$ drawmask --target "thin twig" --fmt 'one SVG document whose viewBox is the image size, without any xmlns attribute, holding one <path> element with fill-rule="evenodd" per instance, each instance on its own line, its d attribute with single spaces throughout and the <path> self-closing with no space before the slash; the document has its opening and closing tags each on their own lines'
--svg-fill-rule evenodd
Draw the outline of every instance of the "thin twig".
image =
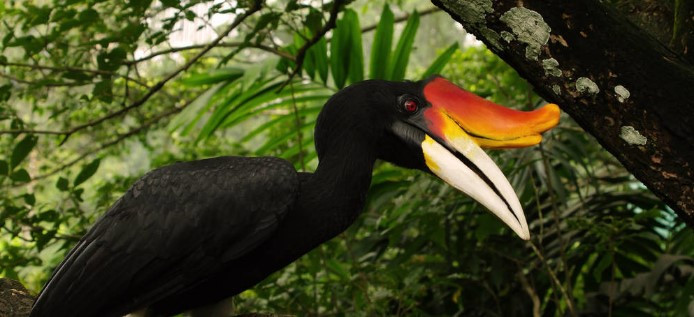
<svg viewBox="0 0 694 317">
<path fill-rule="evenodd" d="M 224 43 L 219 43 L 216 47 L 241 47 L 241 46 L 263 50 L 282 57 L 292 60 L 294 59 L 294 56 L 290 54 L 265 45 L 259 44 L 254 44 L 239 42 L 226 42 Z M 200 49 L 205 47 L 205 44 L 201 44 L 199 45 L 192 45 L 179 47 L 175 47 L 155 52 L 149 55 L 133 60 L 124 62 L 125 65 L 130 65 L 140 63 L 151 59 L 157 56 L 188 50 Z"/>
<path fill-rule="evenodd" d="M 123 75 L 113 71 L 102 70 L 96 69 L 92 69 L 73 67 L 62 67 L 50 66 L 34 64 L 27 64 L 12 62 L 5 63 L 0 63 L 1 66 L 19 67 L 35 69 L 49 70 L 57 72 L 80 72 L 121 77 L 127 80 L 132 81 L 143 87 L 149 87 L 147 84 L 135 78 L 129 77 L 127 74 Z M 33 83 L 35 82 L 26 81 L 25 79 L 24 83 Z M 85 84 L 90 84 L 93 82 L 89 82 Z"/>
<path fill-rule="evenodd" d="M 61 171 L 72 166 L 88 157 L 104 150 L 109 147 L 113 146 L 128 138 L 138 134 L 142 131 L 148 128 L 154 124 L 165 118 L 180 112 L 187 107 L 199 97 L 196 97 L 189 100 L 179 107 L 173 107 L 157 115 L 142 125 L 130 130 L 126 133 L 120 135 L 114 139 L 104 144 L 93 150 L 84 153 L 72 160 L 44 174 L 39 175 L 32 178 L 31 182 L 46 178 L 56 174 Z M 14 186 L 24 186 L 28 183 L 19 183 Z"/>
<path fill-rule="evenodd" d="M 328 31 L 336 27 L 337 17 L 340 11 L 340 7 L 344 4 L 344 0 L 335 0 L 332 5 L 329 18 L 326 24 L 311 38 L 298 50 L 295 56 L 295 67 L 289 75 L 287 79 L 280 87 L 277 91 L 280 91 L 288 84 L 292 81 L 293 77 L 297 75 L 301 71 L 305 56 L 308 50 L 322 38 L 323 38 Z"/>
<path fill-rule="evenodd" d="M 561 283 L 553 270 L 550 268 L 548 263 L 542 254 L 538 249 L 533 242 L 529 242 L 529 243 L 533 250 L 536 255 L 544 265 L 551 278 L 554 283 L 559 289 L 563 296 L 566 300 L 568 310 L 569 309 L 571 316 L 577 316 L 574 308 L 573 303 L 566 290 Z"/>
<path fill-rule="evenodd" d="M 33 82 L 29 81 L 19 78 L 0 72 L 0 77 L 2 77 L 8 79 L 8 80 L 24 84 L 33 84 Z"/>
<path fill-rule="evenodd" d="M 560 258 L 562 262 L 562 266 L 565 276 L 567 287 L 570 291 L 572 289 L 570 273 L 568 267 L 568 262 L 566 258 L 566 253 L 567 243 L 562 233 L 560 218 L 558 210 L 558 203 L 555 196 L 554 188 L 552 178 L 550 174 L 553 170 L 551 168 L 546 154 L 544 149 L 543 144 L 539 144 L 539 149 L 543 165 L 544 166 L 546 179 L 551 206 L 552 215 L 557 234 L 560 244 Z M 569 291 L 568 294 L 567 302 L 573 302 L 573 294 Z M 571 310 L 570 312 L 572 316 L 576 316 L 575 311 Z"/>
<path fill-rule="evenodd" d="M 531 299 L 533 306 L 533 317 L 541 317 L 541 302 L 538 296 L 536 290 L 532 286 L 523 272 L 522 268 L 519 265 L 518 268 L 517 275 L 520 281 L 523 288 Z"/>
<path fill-rule="evenodd" d="M 437 7 L 431 7 L 433 8 L 426 9 L 420 12 L 418 12 L 420 17 L 431 14 L 436 13 L 441 11 L 441 9 Z M 410 14 L 408 13 L 394 19 L 394 22 L 397 23 L 403 22 L 410 18 Z M 377 28 L 378 24 L 376 23 L 361 29 L 362 33 L 369 32 L 374 30 Z"/>
<path fill-rule="evenodd" d="M 110 119 L 123 115 L 129 111 L 142 105 L 152 96 L 164 87 L 165 84 L 182 72 L 189 68 L 203 56 L 218 44 L 247 17 L 260 10 L 261 1 L 255 1 L 253 6 L 244 13 L 236 17 L 232 24 L 214 40 L 206 45 L 201 51 L 185 64 L 155 84 L 145 95 L 128 106 L 102 117 L 74 127 L 65 131 L 29 130 L 8 130 L 0 131 L 0 134 L 18 134 L 22 133 L 45 134 L 54 134 L 65 135 L 66 138 L 76 132 L 89 127 L 92 127 Z"/>
<path fill-rule="evenodd" d="M 18 67 L 35 69 L 44 70 L 48 70 L 62 72 L 72 71 L 99 74 L 113 75 L 114 73 L 111 71 L 96 69 L 89 69 L 74 67 L 63 67 L 49 66 L 37 64 L 28 64 L 12 62 L 5 62 L 0 64 L 3 66 Z"/>
<path fill-rule="evenodd" d="M 217 44 L 217 47 L 238 47 L 243 46 L 262 50 L 293 61 L 296 59 L 295 56 L 287 52 L 262 44 L 253 44 L 241 42 L 226 42 Z M 139 58 L 133 60 L 125 61 L 124 64 L 129 65 L 140 63 L 151 59 L 158 56 L 189 50 L 204 48 L 206 44 L 201 44 L 197 45 L 194 45 L 175 47 L 154 52 L 149 55 Z M 433 7 L 419 12 L 420 17 L 442 11 L 437 7 Z M 373 31 L 377 28 L 377 24 L 372 24 L 361 29 L 362 34 Z M 410 14 L 405 14 L 394 19 L 394 23 L 400 23 L 406 21 L 410 16 Z"/>
</svg>

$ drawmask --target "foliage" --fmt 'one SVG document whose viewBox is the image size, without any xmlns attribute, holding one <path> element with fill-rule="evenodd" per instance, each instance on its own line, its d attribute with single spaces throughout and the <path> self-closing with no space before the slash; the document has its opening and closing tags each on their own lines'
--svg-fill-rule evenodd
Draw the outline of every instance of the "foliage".
<svg viewBox="0 0 694 317">
<path fill-rule="evenodd" d="M 439 72 L 467 89 L 501 104 L 527 110 L 544 103 L 513 70 L 481 46 L 459 46 L 459 32 L 439 13 L 429 16 L 415 12 L 407 1 L 385 6 L 357 2 L 341 8 L 334 28 L 310 46 L 305 46 L 328 25 L 332 3 L 285 1 L 268 3 L 227 38 L 199 60 L 196 54 L 208 43 L 166 47 L 181 34 L 176 30 L 194 25 L 203 29 L 219 16 L 229 21 L 248 8 L 249 2 L 197 1 L 130 1 L 126 3 L 85 0 L 45 4 L 5 2 L 0 6 L 3 15 L 0 75 L 0 145 L 6 154 L 0 157 L 0 225 L 0 275 L 19 279 L 36 292 L 72 245 L 107 208 L 145 171 L 176 161 L 223 155 L 273 155 L 292 161 L 299 170 L 312 171 L 318 163 L 311 134 L 317 114 L 328 97 L 345 85 L 370 78 L 396 80 L 425 78 Z M 629 174 L 569 117 L 563 117 L 559 127 L 548 133 L 541 147 L 491 153 L 518 193 L 530 225 L 532 242 L 523 242 L 475 202 L 431 176 L 378 163 L 369 193 L 367 210 L 349 230 L 237 297 L 238 311 L 268 311 L 301 315 L 520 315 L 680 315 L 687 311 L 694 289 L 692 232 L 676 221 L 672 212 Z M 417 56 L 432 44 L 419 34 L 439 25 L 437 33 L 448 34 L 425 59 Z M 175 70 L 186 71 L 182 78 L 163 81 Z M 305 51 L 301 64 L 296 59 Z"/>
</svg>

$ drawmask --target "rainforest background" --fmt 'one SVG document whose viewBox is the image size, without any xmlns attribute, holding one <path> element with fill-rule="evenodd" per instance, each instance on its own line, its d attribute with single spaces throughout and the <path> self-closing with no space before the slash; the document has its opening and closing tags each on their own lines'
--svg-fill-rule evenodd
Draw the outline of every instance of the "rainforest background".
<svg viewBox="0 0 694 317">
<path fill-rule="evenodd" d="M 32 291 L 38 292 L 55 267 L 93 222 L 145 172 L 171 163 L 225 155 L 282 157 L 292 162 L 298 170 L 313 171 L 317 164 L 312 134 L 317 114 L 329 96 L 345 86 L 365 79 L 418 80 L 438 73 L 464 88 L 503 105 L 529 111 L 545 103 L 519 75 L 447 15 L 426 1 L 349 1 L 338 7 L 327 1 L 264 1 L 258 11 L 239 21 L 241 14 L 258 3 L 250 1 L 212 0 L 161 1 L 143 0 L 115 1 L 92 0 L 2 1 L 0 7 L 0 276 L 19 280 Z M 530 224 L 531 240 L 525 243 L 480 205 L 432 176 L 377 162 L 365 212 L 349 230 L 235 298 L 236 312 L 265 312 L 296 315 L 387 316 L 556 316 L 589 314 L 615 316 L 683 316 L 694 310 L 693 250 L 694 236 L 670 210 L 565 114 L 558 127 L 547 133 L 540 147 L 490 153 L 515 187 Z"/>
</svg>

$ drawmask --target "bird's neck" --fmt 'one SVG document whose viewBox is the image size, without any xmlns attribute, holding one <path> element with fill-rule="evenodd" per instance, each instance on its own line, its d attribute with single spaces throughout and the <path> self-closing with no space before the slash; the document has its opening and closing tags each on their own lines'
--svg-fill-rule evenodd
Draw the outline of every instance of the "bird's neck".
<svg viewBox="0 0 694 317">
<path fill-rule="evenodd" d="M 374 146 L 368 142 L 369 138 L 361 138 L 357 140 L 343 139 L 341 144 L 331 148 L 320 158 L 318 168 L 302 185 L 302 193 L 300 200 L 302 207 L 312 213 L 317 225 L 324 228 L 325 239 L 329 239 L 347 229 L 354 221 L 364 208 L 367 193 L 370 185 L 373 168 L 376 158 L 376 151 Z"/>
</svg>

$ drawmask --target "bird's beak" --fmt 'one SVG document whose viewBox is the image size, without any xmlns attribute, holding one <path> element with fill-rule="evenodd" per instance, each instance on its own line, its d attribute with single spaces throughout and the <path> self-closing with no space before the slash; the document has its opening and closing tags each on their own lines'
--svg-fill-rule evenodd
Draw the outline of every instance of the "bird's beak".
<svg viewBox="0 0 694 317">
<path fill-rule="evenodd" d="M 483 205 L 502 220 L 524 240 L 529 239 L 529 229 L 520 203 L 513 189 L 503 174 L 482 148 L 515 148 L 536 145 L 542 140 L 541 133 L 555 126 L 559 119 L 559 109 L 557 105 L 551 104 L 530 112 L 524 112 L 502 107 L 465 90 L 440 77 L 435 77 L 424 85 L 423 94 L 431 106 L 423 110 L 423 125 L 426 134 L 421 144 L 426 165 L 432 172 L 451 185 L 465 193 Z"/>
</svg>

